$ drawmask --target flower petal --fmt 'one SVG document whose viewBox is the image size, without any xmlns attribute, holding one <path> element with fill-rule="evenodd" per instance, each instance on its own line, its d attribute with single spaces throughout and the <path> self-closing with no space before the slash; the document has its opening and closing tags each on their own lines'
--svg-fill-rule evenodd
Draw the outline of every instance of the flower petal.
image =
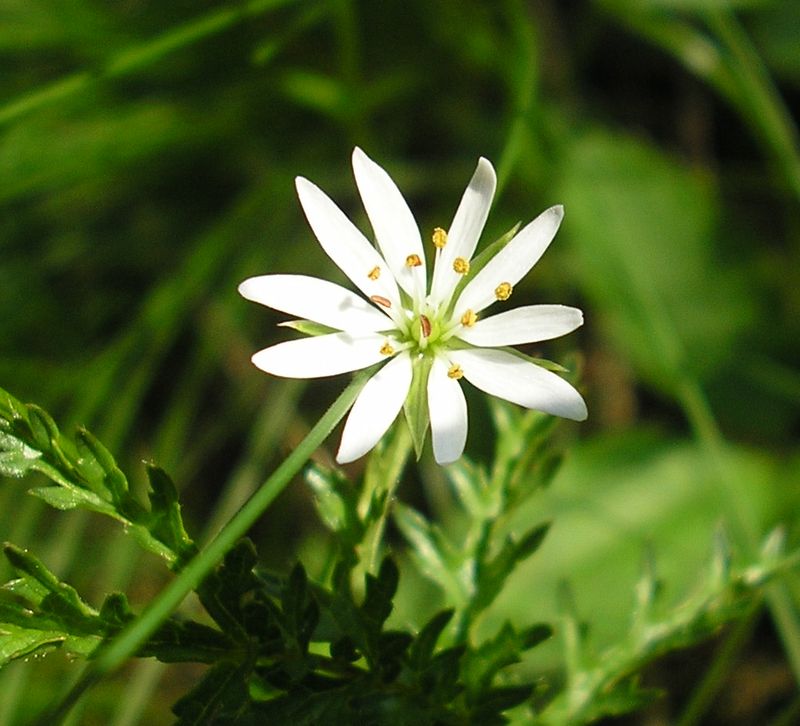
<svg viewBox="0 0 800 726">
<path fill-rule="evenodd" d="M 579 421 L 587 419 L 586 405 L 578 391 L 557 375 L 508 352 L 492 349 L 450 350 L 447 355 L 462 367 L 464 377 L 478 388 L 490 394 L 532 409 Z"/>
<path fill-rule="evenodd" d="M 504 282 L 513 287 L 535 265 L 549 245 L 556 233 L 563 217 L 563 207 L 559 205 L 546 210 L 524 228 L 491 260 L 480 270 L 472 281 L 466 285 L 458 300 L 455 309 L 459 316 L 468 310 L 478 313 L 496 301 L 496 288 Z"/>
<path fill-rule="evenodd" d="M 480 320 L 471 327 L 462 326 L 456 334 L 457 337 L 473 345 L 485 347 L 494 347 L 523 344 L 556 338 L 571 332 L 583 324 L 583 314 L 578 308 L 560 305 L 533 305 L 514 309 Z"/>
<path fill-rule="evenodd" d="M 409 352 L 403 352 L 391 360 L 368 381 L 360 393 L 345 423 L 340 446 L 336 458 L 339 463 L 347 463 L 359 458 L 372 449 L 392 424 L 403 405 L 412 380 L 412 368 Z"/>
<path fill-rule="evenodd" d="M 357 185 L 379 247 L 398 283 L 415 301 L 421 303 L 425 295 L 426 278 L 424 250 L 417 224 L 403 196 L 386 171 L 368 157 L 360 148 L 356 147 L 353 153 L 352 162 Z M 417 266 L 411 266 L 406 262 L 411 256 L 420 262 Z"/>
<path fill-rule="evenodd" d="M 240 284 L 238 289 L 241 295 L 247 299 L 277 310 L 331 327 L 353 333 L 375 332 L 393 327 L 392 321 L 385 315 L 358 295 L 332 282 L 308 276 L 276 274 L 249 278 Z"/>
<path fill-rule="evenodd" d="M 364 294 L 368 299 L 376 295 L 391 302 L 391 308 L 386 311 L 397 321 L 400 314 L 400 298 L 396 283 L 388 265 L 380 254 L 331 199 L 313 183 L 299 176 L 295 181 L 299 199 L 309 223 L 323 249 L 333 261 Z"/>
<path fill-rule="evenodd" d="M 388 338 L 377 334 L 356 336 L 343 332 L 317 336 L 284 342 L 262 350 L 252 356 L 252 362 L 263 371 L 274 375 L 291 378 L 313 378 L 330 376 L 365 368 L 386 358 L 381 349 Z"/>
<path fill-rule="evenodd" d="M 438 355 L 432 365 L 427 384 L 427 394 L 432 437 L 433 451 L 436 462 L 443 465 L 454 462 L 462 455 L 466 441 L 468 422 L 466 401 L 460 385 L 457 380 L 448 376 L 449 361 Z"/>
<path fill-rule="evenodd" d="M 453 269 L 453 262 L 459 257 L 469 261 L 473 255 L 487 218 L 496 187 L 496 174 L 490 162 L 484 158 L 480 158 L 476 169 L 464 194 L 448 231 L 447 242 L 437 259 L 431 287 L 431 304 L 438 305 L 448 299 L 462 276 Z"/>
</svg>

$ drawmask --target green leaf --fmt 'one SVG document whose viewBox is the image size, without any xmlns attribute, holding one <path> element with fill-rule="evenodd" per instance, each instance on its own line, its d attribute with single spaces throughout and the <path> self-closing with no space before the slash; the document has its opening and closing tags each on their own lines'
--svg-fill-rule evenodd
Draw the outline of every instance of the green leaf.
<svg viewBox="0 0 800 726">
<path fill-rule="evenodd" d="M 424 626 L 414 641 L 409 652 L 409 661 L 414 668 L 421 669 L 425 664 L 429 662 L 432 656 L 437 642 L 443 630 L 451 620 L 454 614 L 454 609 L 447 609 L 439 612 Z"/>
<path fill-rule="evenodd" d="M 284 327 L 292 329 L 302 333 L 308 336 L 315 336 L 338 332 L 338 330 L 322 324 L 307 320 L 293 320 L 291 321 L 285 321 L 278 324 L 279 327 Z"/>
<path fill-rule="evenodd" d="M 198 726 L 216 723 L 236 723 L 238 715 L 247 710 L 250 702 L 247 677 L 251 669 L 249 663 L 238 664 L 224 661 L 214 665 L 191 691 L 174 704 L 172 711 L 179 718 L 175 726 Z"/>
<path fill-rule="evenodd" d="M 95 494 L 87 493 L 77 489 L 68 489 L 55 486 L 47 486 L 45 487 L 39 487 L 28 490 L 31 494 L 41 499 L 54 508 L 62 510 L 69 510 L 81 506 L 87 506 L 91 508 L 99 504 Z"/>
<path fill-rule="evenodd" d="M 178 569 L 196 553 L 197 549 L 193 542 L 184 529 L 177 489 L 171 479 L 164 470 L 152 464 L 148 464 L 147 469 L 151 490 L 149 497 L 151 508 L 148 528 L 155 538 L 167 545 L 179 557 L 173 565 L 173 569 Z"/>
<path fill-rule="evenodd" d="M 40 452 L 27 445 L 23 441 L 12 434 L 0 429 L 0 475 L 11 477 L 20 478 L 24 476 L 34 469 L 37 461 L 42 456 Z"/>
<path fill-rule="evenodd" d="M 429 418 L 427 398 L 427 387 L 428 379 L 433 360 L 431 356 L 422 356 L 413 358 L 412 367 L 413 372 L 411 385 L 404 404 L 404 413 L 411 435 L 416 457 L 420 459 L 423 451 L 429 424 Z"/>
<path fill-rule="evenodd" d="M 98 493 L 105 496 L 118 505 L 124 502 L 128 496 L 128 480 L 118 466 L 114 458 L 101 442 L 97 439 L 86 429 L 79 428 L 76 435 L 76 443 L 79 455 L 83 458 L 92 460 L 97 463 L 101 470 L 102 489 Z M 81 460 L 82 470 L 86 473 L 90 462 Z M 91 484 L 97 481 L 98 477 L 88 474 L 87 481 Z M 99 487 L 93 486 L 93 490 L 97 491 Z"/>
</svg>

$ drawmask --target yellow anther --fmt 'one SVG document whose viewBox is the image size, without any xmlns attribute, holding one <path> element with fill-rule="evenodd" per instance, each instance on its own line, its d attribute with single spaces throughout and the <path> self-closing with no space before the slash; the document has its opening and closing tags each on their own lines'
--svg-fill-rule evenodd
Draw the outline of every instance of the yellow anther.
<svg viewBox="0 0 800 726">
<path fill-rule="evenodd" d="M 503 282 L 495 288 L 495 295 L 496 299 L 500 301 L 504 301 L 508 299 L 512 294 L 513 288 L 511 284 L 507 282 Z"/>
<path fill-rule="evenodd" d="M 432 236 L 432 241 L 434 245 L 437 249 L 442 249 L 446 245 L 448 237 L 447 232 L 443 229 L 438 227 L 434 229 Z"/>
<path fill-rule="evenodd" d="M 380 275 L 381 271 L 379 267 L 375 265 L 372 269 L 368 274 L 369 279 L 374 281 L 378 279 Z"/>
<path fill-rule="evenodd" d="M 449 378 L 456 380 L 462 378 L 464 374 L 462 369 L 459 364 L 454 364 L 449 367 L 447 374 Z"/>
<path fill-rule="evenodd" d="M 464 275 L 468 274 L 470 269 L 470 263 L 466 259 L 461 257 L 457 257 L 453 263 L 453 268 L 455 272 L 459 274 Z"/>
<path fill-rule="evenodd" d="M 394 348 L 390 344 L 388 340 L 383 343 L 383 344 L 379 351 L 382 355 L 389 356 L 394 355 Z"/>
<path fill-rule="evenodd" d="M 470 327 L 474 326 L 477 320 L 477 315 L 473 310 L 469 309 L 462 315 L 460 320 L 461 324 L 466 327 Z"/>
<path fill-rule="evenodd" d="M 410 268 L 422 266 L 422 262 L 420 256 L 416 254 L 412 254 L 407 256 L 406 261 L 406 266 Z"/>
</svg>

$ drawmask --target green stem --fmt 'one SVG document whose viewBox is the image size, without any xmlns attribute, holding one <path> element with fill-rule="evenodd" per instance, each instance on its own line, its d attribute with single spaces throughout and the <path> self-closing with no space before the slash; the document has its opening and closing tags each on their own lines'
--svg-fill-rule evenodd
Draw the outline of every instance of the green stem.
<svg viewBox="0 0 800 726">
<path fill-rule="evenodd" d="M 377 573 L 386 521 L 390 510 L 395 491 L 400 482 L 400 478 L 412 447 L 410 432 L 404 420 L 399 419 L 394 426 L 394 433 L 384 453 L 372 455 L 364 480 L 364 486 L 358 505 L 359 517 L 366 518 L 367 528 L 358 550 L 359 556 L 359 566 L 355 568 L 353 580 L 355 587 L 363 586 L 365 573 Z M 372 512 L 373 503 L 383 500 L 379 511 Z"/>
<path fill-rule="evenodd" d="M 52 713 L 39 720 L 42 725 L 60 722 L 87 689 L 97 681 L 123 664 L 159 627 L 180 604 L 188 593 L 195 589 L 237 541 L 241 539 L 281 492 L 341 420 L 353 404 L 357 396 L 374 370 L 370 368 L 359 373 L 297 447 L 217 535 L 148 606 L 141 616 L 102 649 L 74 687 L 65 696 Z"/>
</svg>

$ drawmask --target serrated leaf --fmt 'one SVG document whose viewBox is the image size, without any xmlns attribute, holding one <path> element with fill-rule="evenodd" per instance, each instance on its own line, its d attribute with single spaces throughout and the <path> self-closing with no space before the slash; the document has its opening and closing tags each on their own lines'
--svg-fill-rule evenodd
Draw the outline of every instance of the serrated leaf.
<svg viewBox="0 0 800 726">
<path fill-rule="evenodd" d="M 43 608 L 47 602 L 59 615 L 71 614 L 79 618 L 93 618 L 97 616 L 97 612 L 82 600 L 74 588 L 58 579 L 41 561 L 29 552 L 7 542 L 3 549 L 6 557 L 17 572 L 33 579 L 49 592 L 38 604 Z"/>
<path fill-rule="evenodd" d="M 521 654 L 531 649 L 553 635 L 552 628 L 545 624 L 537 624 L 518 632 L 510 623 L 505 623 L 493 638 L 486 640 L 477 648 L 471 651 L 465 656 L 462 668 L 462 677 L 472 699 L 478 699 L 488 689 L 495 677 L 503 668 L 519 662 Z"/>
<path fill-rule="evenodd" d="M 454 613 L 454 609 L 445 609 L 434 615 L 422 629 L 414 641 L 409 652 L 409 661 L 413 668 L 421 669 L 431 658 L 439 638 L 444 629 L 453 617 Z"/>
<path fill-rule="evenodd" d="M 466 595 L 464 587 L 457 577 L 443 536 L 435 525 L 431 523 L 422 515 L 411 507 L 395 501 L 392 511 L 393 518 L 401 532 L 412 548 L 412 555 L 421 573 L 439 585 L 447 593 L 450 600 L 456 604 L 464 603 Z"/>
<path fill-rule="evenodd" d="M 76 444 L 80 458 L 89 457 L 100 467 L 102 479 L 92 475 L 86 465 L 81 468 L 88 474 L 87 481 L 94 491 L 108 499 L 118 504 L 124 501 L 128 494 L 128 482 L 124 474 L 119 468 L 114 458 L 104 445 L 86 429 L 79 428 L 76 435 Z"/>
<path fill-rule="evenodd" d="M 250 701 L 246 677 L 251 669 L 249 664 L 239 664 L 222 661 L 211 667 L 196 686 L 173 706 L 172 711 L 178 718 L 176 726 L 198 726 L 216 723 L 235 723 L 237 714 L 246 710 Z"/>
<path fill-rule="evenodd" d="M 177 489 L 168 474 L 163 469 L 148 463 L 147 472 L 151 488 L 149 497 L 151 506 L 149 530 L 155 538 L 167 545 L 177 556 L 177 561 L 172 568 L 177 569 L 196 553 L 196 546 L 184 529 Z"/>
<path fill-rule="evenodd" d="M 393 598 L 396 592 L 399 578 L 399 573 L 397 567 L 393 561 L 388 557 L 383 560 L 377 576 L 367 574 L 365 578 L 366 582 L 366 594 L 361 610 L 366 622 L 378 631 L 390 614 L 393 608 Z"/>
</svg>

